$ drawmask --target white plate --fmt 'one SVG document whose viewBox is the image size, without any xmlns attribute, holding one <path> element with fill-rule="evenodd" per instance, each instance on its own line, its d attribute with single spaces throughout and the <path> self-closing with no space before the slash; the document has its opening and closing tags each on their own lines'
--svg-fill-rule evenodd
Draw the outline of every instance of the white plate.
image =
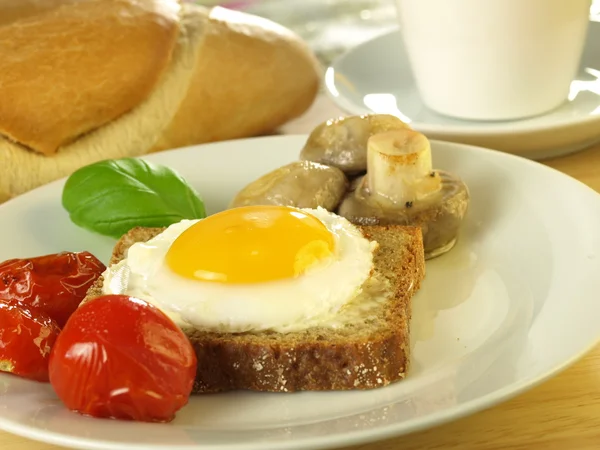
<svg viewBox="0 0 600 450">
<path fill-rule="evenodd" d="M 399 30 L 387 33 L 354 48 L 336 60 L 326 72 L 325 85 L 327 93 L 341 109 L 351 114 L 390 113 L 412 123 L 413 127 L 431 138 L 489 147 L 535 159 L 549 158 L 579 150 L 600 140 L 600 11 L 590 22 L 587 40 L 578 77 L 572 83 L 568 100 L 560 107 L 547 114 L 523 120 L 513 121 L 469 121 L 445 117 L 426 108 L 419 96 L 403 45 Z M 440 83 L 444 82 L 443 73 L 440 73 Z"/>
<path fill-rule="evenodd" d="M 363 392 L 272 394 L 241 392 L 195 397 L 171 424 L 156 425 L 84 418 L 63 408 L 48 385 L 30 382 L 6 375 L 0 376 L 0 429 L 56 444 L 89 449 L 313 449 L 354 444 L 415 431 L 466 415 L 506 399 L 556 373 L 588 350 L 600 338 L 600 302 L 596 301 L 600 286 L 600 196 L 584 185 L 545 166 L 506 154 L 462 145 L 433 142 L 435 167 L 461 175 L 472 190 L 472 204 L 461 240 L 452 252 L 428 263 L 426 281 L 414 300 L 412 369 L 407 379 L 385 388 Z M 156 154 L 147 158 L 176 168 L 204 195 L 209 213 L 223 209 L 234 193 L 249 181 L 296 158 L 306 137 L 285 136 L 226 142 Z M 0 260 L 66 250 L 89 250 L 107 261 L 113 241 L 72 226 L 60 204 L 62 182 L 56 182 L 0 205 Z"/>
</svg>

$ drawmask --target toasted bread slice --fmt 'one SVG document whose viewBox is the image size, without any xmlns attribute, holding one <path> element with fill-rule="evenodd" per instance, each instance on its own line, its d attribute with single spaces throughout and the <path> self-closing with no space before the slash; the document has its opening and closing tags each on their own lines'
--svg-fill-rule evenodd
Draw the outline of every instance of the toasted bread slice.
<svg viewBox="0 0 600 450">
<path fill-rule="evenodd" d="M 375 253 L 373 277 L 381 277 L 385 282 L 385 296 L 361 320 L 342 323 L 340 327 L 321 326 L 288 333 L 270 332 L 219 333 L 193 329 L 184 329 L 195 349 L 198 361 L 197 374 L 193 394 L 239 389 L 278 392 L 289 392 L 303 390 L 340 390 L 377 388 L 404 378 L 409 365 L 409 325 L 411 314 L 410 299 L 419 288 L 425 273 L 423 242 L 420 228 L 397 226 L 368 226 L 361 229 L 366 238 L 379 242 L 379 246 Z M 122 237 L 115 246 L 110 264 L 114 264 L 125 258 L 128 248 L 137 242 L 147 241 L 163 230 L 156 228 L 135 228 Z M 84 302 L 102 295 L 102 277 L 90 289 Z M 358 308 L 349 304 L 346 308 Z"/>
</svg>

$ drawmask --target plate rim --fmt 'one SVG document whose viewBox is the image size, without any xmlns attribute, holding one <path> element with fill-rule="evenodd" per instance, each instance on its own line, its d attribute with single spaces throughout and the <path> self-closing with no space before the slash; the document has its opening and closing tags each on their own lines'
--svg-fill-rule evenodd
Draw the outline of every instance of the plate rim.
<svg viewBox="0 0 600 450">
<path fill-rule="evenodd" d="M 419 420 L 419 424 L 411 426 L 411 431 L 404 433 L 397 433 L 397 423 L 375 428 L 328 435 L 287 441 L 263 441 L 258 443 L 262 450 L 304 450 L 333 449 L 338 447 L 359 445 L 412 434 L 456 421 L 508 401 L 538 386 L 561 373 L 585 356 L 600 343 L 600 336 L 594 343 L 556 368 L 536 378 L 522 380 L 515 389 L 516 383 L 497 390 L 478 398 L 465 403 L 459 412 L 448 409 L 431 414 L 421 419 L 412 419 L 403 423 Z M 5 421 L 0 414 L 0 430 L 31 440 L 75 449 L 96 450 L 183 450 L 249 450 L 254 448 L 251 443 L 218 445 L 208 447 L 197 444 L 170 446 L 169 444 L 153 446 L 146 444 L 126 444 L 95 440 L 72 436 L 25 426 Z"/>
<path fill-rule="evenodd" d="M 284 449 L 295 450 L 310 448 L 332 448 L 347 445 L 358 445 L 402 435 L 408 435 L 465 417 L 509 400 L 537 386 L 560 373 L 581 359 L 600 344 L 600 330 L 598 335 L 576 354 L 536 377 L 528 377 L 461 404 L 460 408 L 452 407 L 432 413 L 422 417 L 361 430 L 354 430 L 347 432 L 337 432 L 331 435 L 299 438 L 292 441 L 262 441 L 259 445 L 266 450 Z M 129 444 L 106 442 L 67 435 L 28 426 L 4 419 L 0 412 L 0 429 L 13 434 L 38 441 L 75 448 L 98 449 L 123 449 L 134 450 L 149 449 L 160 450 L 170 448 L 167 444 L 150 447 L 146 444 Z M 495 158 L 518 160 L 528 166 L 567 178 L 580 188 L 600 197 L 599 193 L 579 180 L 551 167 L 521 156 L 483 147 L 440 140 L 430 139 L 432 147 L 445 146 L 460 148 L 468 148 L 474 151 L 493 154 Z M 189 146 L 143 155 L 136 158 L 163 158 L 173 152 L 183 153 L 222 146 L 243 145 L 247 142 L 275 140 L 299 140 L 308 138 L 308 134 L 287 134 L 282 135 L 250 137 Z M 25 193 L 0 205 L 0 216 L 7 205 L 26 201 L 29 196 L 65 181 L 64 177 Z M 221 450 L 242 450 L 251 448 L 252 443 L 239 443 L 209 447 Z M 171 447 L 185 450 L 210 448 L 199 444 L 190 444 Z M 398 431 L 399 424 L 403 424 L 410 431 Z M 415 425 L 406 426 L 408 422 Z"/>
</svg>

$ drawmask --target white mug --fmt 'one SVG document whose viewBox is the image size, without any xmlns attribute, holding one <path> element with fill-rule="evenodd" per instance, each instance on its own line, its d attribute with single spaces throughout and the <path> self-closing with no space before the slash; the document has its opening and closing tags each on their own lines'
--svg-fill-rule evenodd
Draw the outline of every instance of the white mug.
<svg viewBox="0 0 600 450">
<path fill-rule="evenodd" d="M 418 89 L 425 104 L 433 110 L 445 115 L 470 120 L 501 120 L 518 119 L 545 113 L 561 105 L 567 98 L 571 82 L 577 74 L 588 26 L 591 0 L 396 0 L 401 33 Z"/>
</svg>

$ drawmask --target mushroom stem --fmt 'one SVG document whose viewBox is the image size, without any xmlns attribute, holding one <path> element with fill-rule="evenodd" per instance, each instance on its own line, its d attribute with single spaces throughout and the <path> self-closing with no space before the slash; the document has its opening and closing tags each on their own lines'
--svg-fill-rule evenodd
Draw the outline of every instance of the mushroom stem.
<svg viewBox="0 0 600 450">
<path fill-rule="evenodd" d="M 411 129 L 401 129 L 373 135 L 368 141 L 367 152 L 367 186 L 372 195 L 377 195 L 397 205 L 408 204 L 440 190 L 441 186 L 441 178 L 432 172 L 432 161 L 430 143 L 424 135 Z"/>
</svg>

